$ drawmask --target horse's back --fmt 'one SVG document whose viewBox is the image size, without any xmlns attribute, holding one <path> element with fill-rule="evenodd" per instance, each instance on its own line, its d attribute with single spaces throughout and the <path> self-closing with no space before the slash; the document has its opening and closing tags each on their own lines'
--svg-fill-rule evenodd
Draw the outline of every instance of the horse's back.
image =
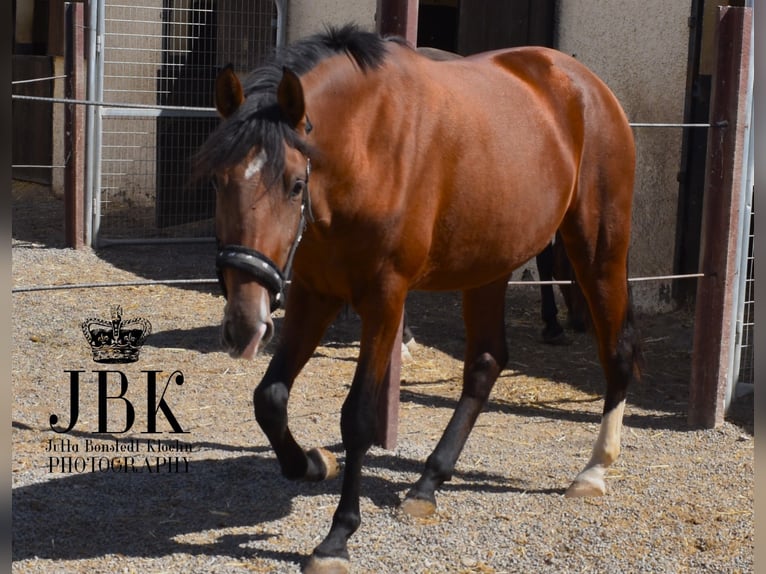
<svg viewBox="0 0 766 574">
<path fill-rule="evenodd" d="M 588 112 L 595 112 L 617 122 L 616 129 L 624 134 L 630 130 L 626 117 L 617 99 L 607 85 L 591 70 L 573 57 L 554 49 L 537 46 L 527 46 L 480 53 L 462 59 L 439 62 L 436 66 L 442 66 L 453 84 L 462 86 L 464 90 L 476 92 L 476 96 L 495 102 L 513 97 L 525 97 L 527 105 L 523 111 L 532 112 L 534 107 L 547 108 L 551 121 L 563 122 L 570 132 L 581 122 L 594 121 Z M 484 85 L 480 82 L 463 82 L 460 77 L 465 74 L 470 80 L 470 68 L 482 75 L 495 86 L 491 93 L 482 92 Z M 584 128 L 603 129 L 600 125 L 586 126 Z M 496 108 L 498 114 L 503 112 L 503 108 Z M 519 110 L 508 110 L 513 114 Z"/>
<path fill-rule="evenodd" d="M 451 237 L 434 236 L 430 256 L 440 262 L 426 267 L 442 271 L 432 271 L 422 284 L 450 282 L 445 275 L 452 275 L 456 255 L 462 251 L 454 238 L 474 236 L 469 227 L 479 224 L 483 232 L 482 249 L 475 249 L 471 256 L 478 263 L 487 253 L 483 268 L 490 269 L 493 257 L 500 268 L 512 269 L 535 255 L 546 245 L 569 212 L 598 209 L 605 198 L 592 198 L 586 207 L 578 194 L 580 187 L 597 178 L 606 161 L 615 165 L 607 171 L 618 171 L 632 161 L 632 134 L 620 105 L 606 85 L 581 63 L 559 51 L 538 47 L 527 47 L 490 52 L 459 59 L 421 62 L 431 98 L 438 100 L 422 102 L 425 109 L 437 107 L 444 120 L 454 126 L 454 137 L 439 137 L 439 154 L 456 163 L 449 170 L 448 184 L 439 186 L 438 229 L 450 229 Z M 475 269 L 471 270 L 478 279 L 482 274 Z M 477 217 L 469 212 L 476 205 Z"/>
</svg>

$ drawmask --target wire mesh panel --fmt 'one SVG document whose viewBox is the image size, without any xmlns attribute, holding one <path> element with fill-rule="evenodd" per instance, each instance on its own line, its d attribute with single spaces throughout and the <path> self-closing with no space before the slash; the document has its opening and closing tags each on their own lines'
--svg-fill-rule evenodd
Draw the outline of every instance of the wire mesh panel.
<svg viewBox="0 0 766 574">
<path fill-rule="evenodd" d="M 102 108 L 100 114 L 100 164 L 95 215 L 96 243 L 130 239 L 207 237 L 213 235 L 214 193 L 208 183 L 192 184 L 190 180 L 190 159 L 219 121 L 212 107 L 215 76 L 224 65 L 232 63 L 237 74 L 245 74 L 259 65 L 275 46 L 277 34 L 277 9 L 272 0 L 102 0 L 101 95 L 103 101 L 114 105 Z M 141 109 L 119 107 L 123 104 L 149 106 Z"/>
<path fill-rule="evenodd" d="M 744 309 L 742 320 L 742 335 L 740 343 L 740 361 L 738 383 L 754 384 L 754 344 L 753 340 L 754 332 L 755 281 L 754 274 L 754 210 L 752 210 L 750 220 L 747 261 L 747 275 L 745 280 Z"/>
</svg>

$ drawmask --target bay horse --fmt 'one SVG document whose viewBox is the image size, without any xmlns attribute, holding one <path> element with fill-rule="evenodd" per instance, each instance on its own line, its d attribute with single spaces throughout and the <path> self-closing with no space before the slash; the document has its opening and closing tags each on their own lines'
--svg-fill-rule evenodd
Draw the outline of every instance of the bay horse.
<svg viewBox="0 0 766 574">
<path fill-rule="evenodd" d="M 540 252 L 558 229 L 589 306 L 607 386 L 601 425 L 590 459 L 565 492 L 569 497 L 605 494 L 604 470 L 618 457 L 627 386 L 638 377 L 639 339 L 633 324 L 627 276 L 635 155 L 632 133 L 620 104 L 606 85 L 574 58 L 540 47 L 503 50 L 450 61 L 436 61 L 421 55 L 401 39 L 385 39 L 350 25 L 329 30 L 285 48 L 241 83 L 230 67 L 216 79 L 216 107 L 224 119 L 196 155 L 196 177 L 212 177 L 216 186 L 217 268 L 226 300 L 221 329 L 222 342 L 232 357 L 252 358 L 273 335 L 272 310 L 285 304 L 281 336 L 253 398 L 255 417 L 273 447 L 285 478 L 322 481 L 340 472 L 333 454 L 320 448 L 303 450 L 288 427 L 287 408 L 291 387 L 339 310 L 348 302 L 361 318 L 360 349 L 355 373 L 339 417 L 345 456 L 340 499 L 328 533 L 303 566 L 305 573 L 347 572 L 350 567 L 347 541 L 359 526 L 362 460 L 375 439 L 376 408 L 408 290 L 461 290 L 466 341 L 462 392 L 453 415 L 421 475 L 402 501 L 402 510 L 420 516 L 435 512 L 435 489 L 451 478 L 457 459 L 508 358 L 504 319 L 506 283 L 515 268 Z M 292 281 L 284 302 L 284 278 L 291 266 Z"/>
</svg>

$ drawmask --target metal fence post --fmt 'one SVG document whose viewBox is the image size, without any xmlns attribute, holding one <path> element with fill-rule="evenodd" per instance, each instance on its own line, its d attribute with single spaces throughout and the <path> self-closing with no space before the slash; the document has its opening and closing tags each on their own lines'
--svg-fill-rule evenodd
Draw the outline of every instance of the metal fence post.
<svg viewBox="0 0 766 574">
<path fill-rule="evenodd" d="M 716 31 L 715 68 L 711 109 L 711 128 L 708 139 L 708 157 L 704 199 L 700 266 L 705 275 L 698 283 L 689 403 L 688 421 L 691 426 L 711 428 L 721 425 L 724 420 L 728 379 L 732 376 L 731 367 L 737 264 L 736 252 L 741 230 L 738 225 L 740 218 L 742 181 L 745 176 L 746 113 L 751 44 L 752 10 L 748 8 L 719 7 Z"/>
</svg>

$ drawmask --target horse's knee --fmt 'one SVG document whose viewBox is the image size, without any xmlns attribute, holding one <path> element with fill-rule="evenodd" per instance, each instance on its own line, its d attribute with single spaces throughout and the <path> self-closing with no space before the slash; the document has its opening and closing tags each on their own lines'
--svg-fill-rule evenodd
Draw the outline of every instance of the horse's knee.
<svg viewBox="0 0 766 574">
<path fill-rule="evenodd" d="M 503 350 L 494 354 L 486 352 L 478 356 L 471 364 L 465 374 L 463 392 L 466 395 L 484 402 L 488 400 L 490 393 L 497 378 L 508 361 L 508 356 L 507 351 Z"/>
<path fill-rule="evenodd" d="M 366 451 L 373 443 L 375 438 L 377 419 L 376 401 L 372 395 L 356 393 L 352 390 L 343 405 L 341 411 L 341 419 L 340 423 L 342 440 L 347 452 L 351 450 L 361 450 Z"/>
<path fill-rule="evenodd" d="M 261 384 L 255 389 L 253 398 L 254 402 L 255 418 L 263 430 L 270 429 L 286 424 L 287 404 L 289 396 L 289 392 L 287 387 L 284 383 L 278 382 L 277 383 Z"/>
</svg>

